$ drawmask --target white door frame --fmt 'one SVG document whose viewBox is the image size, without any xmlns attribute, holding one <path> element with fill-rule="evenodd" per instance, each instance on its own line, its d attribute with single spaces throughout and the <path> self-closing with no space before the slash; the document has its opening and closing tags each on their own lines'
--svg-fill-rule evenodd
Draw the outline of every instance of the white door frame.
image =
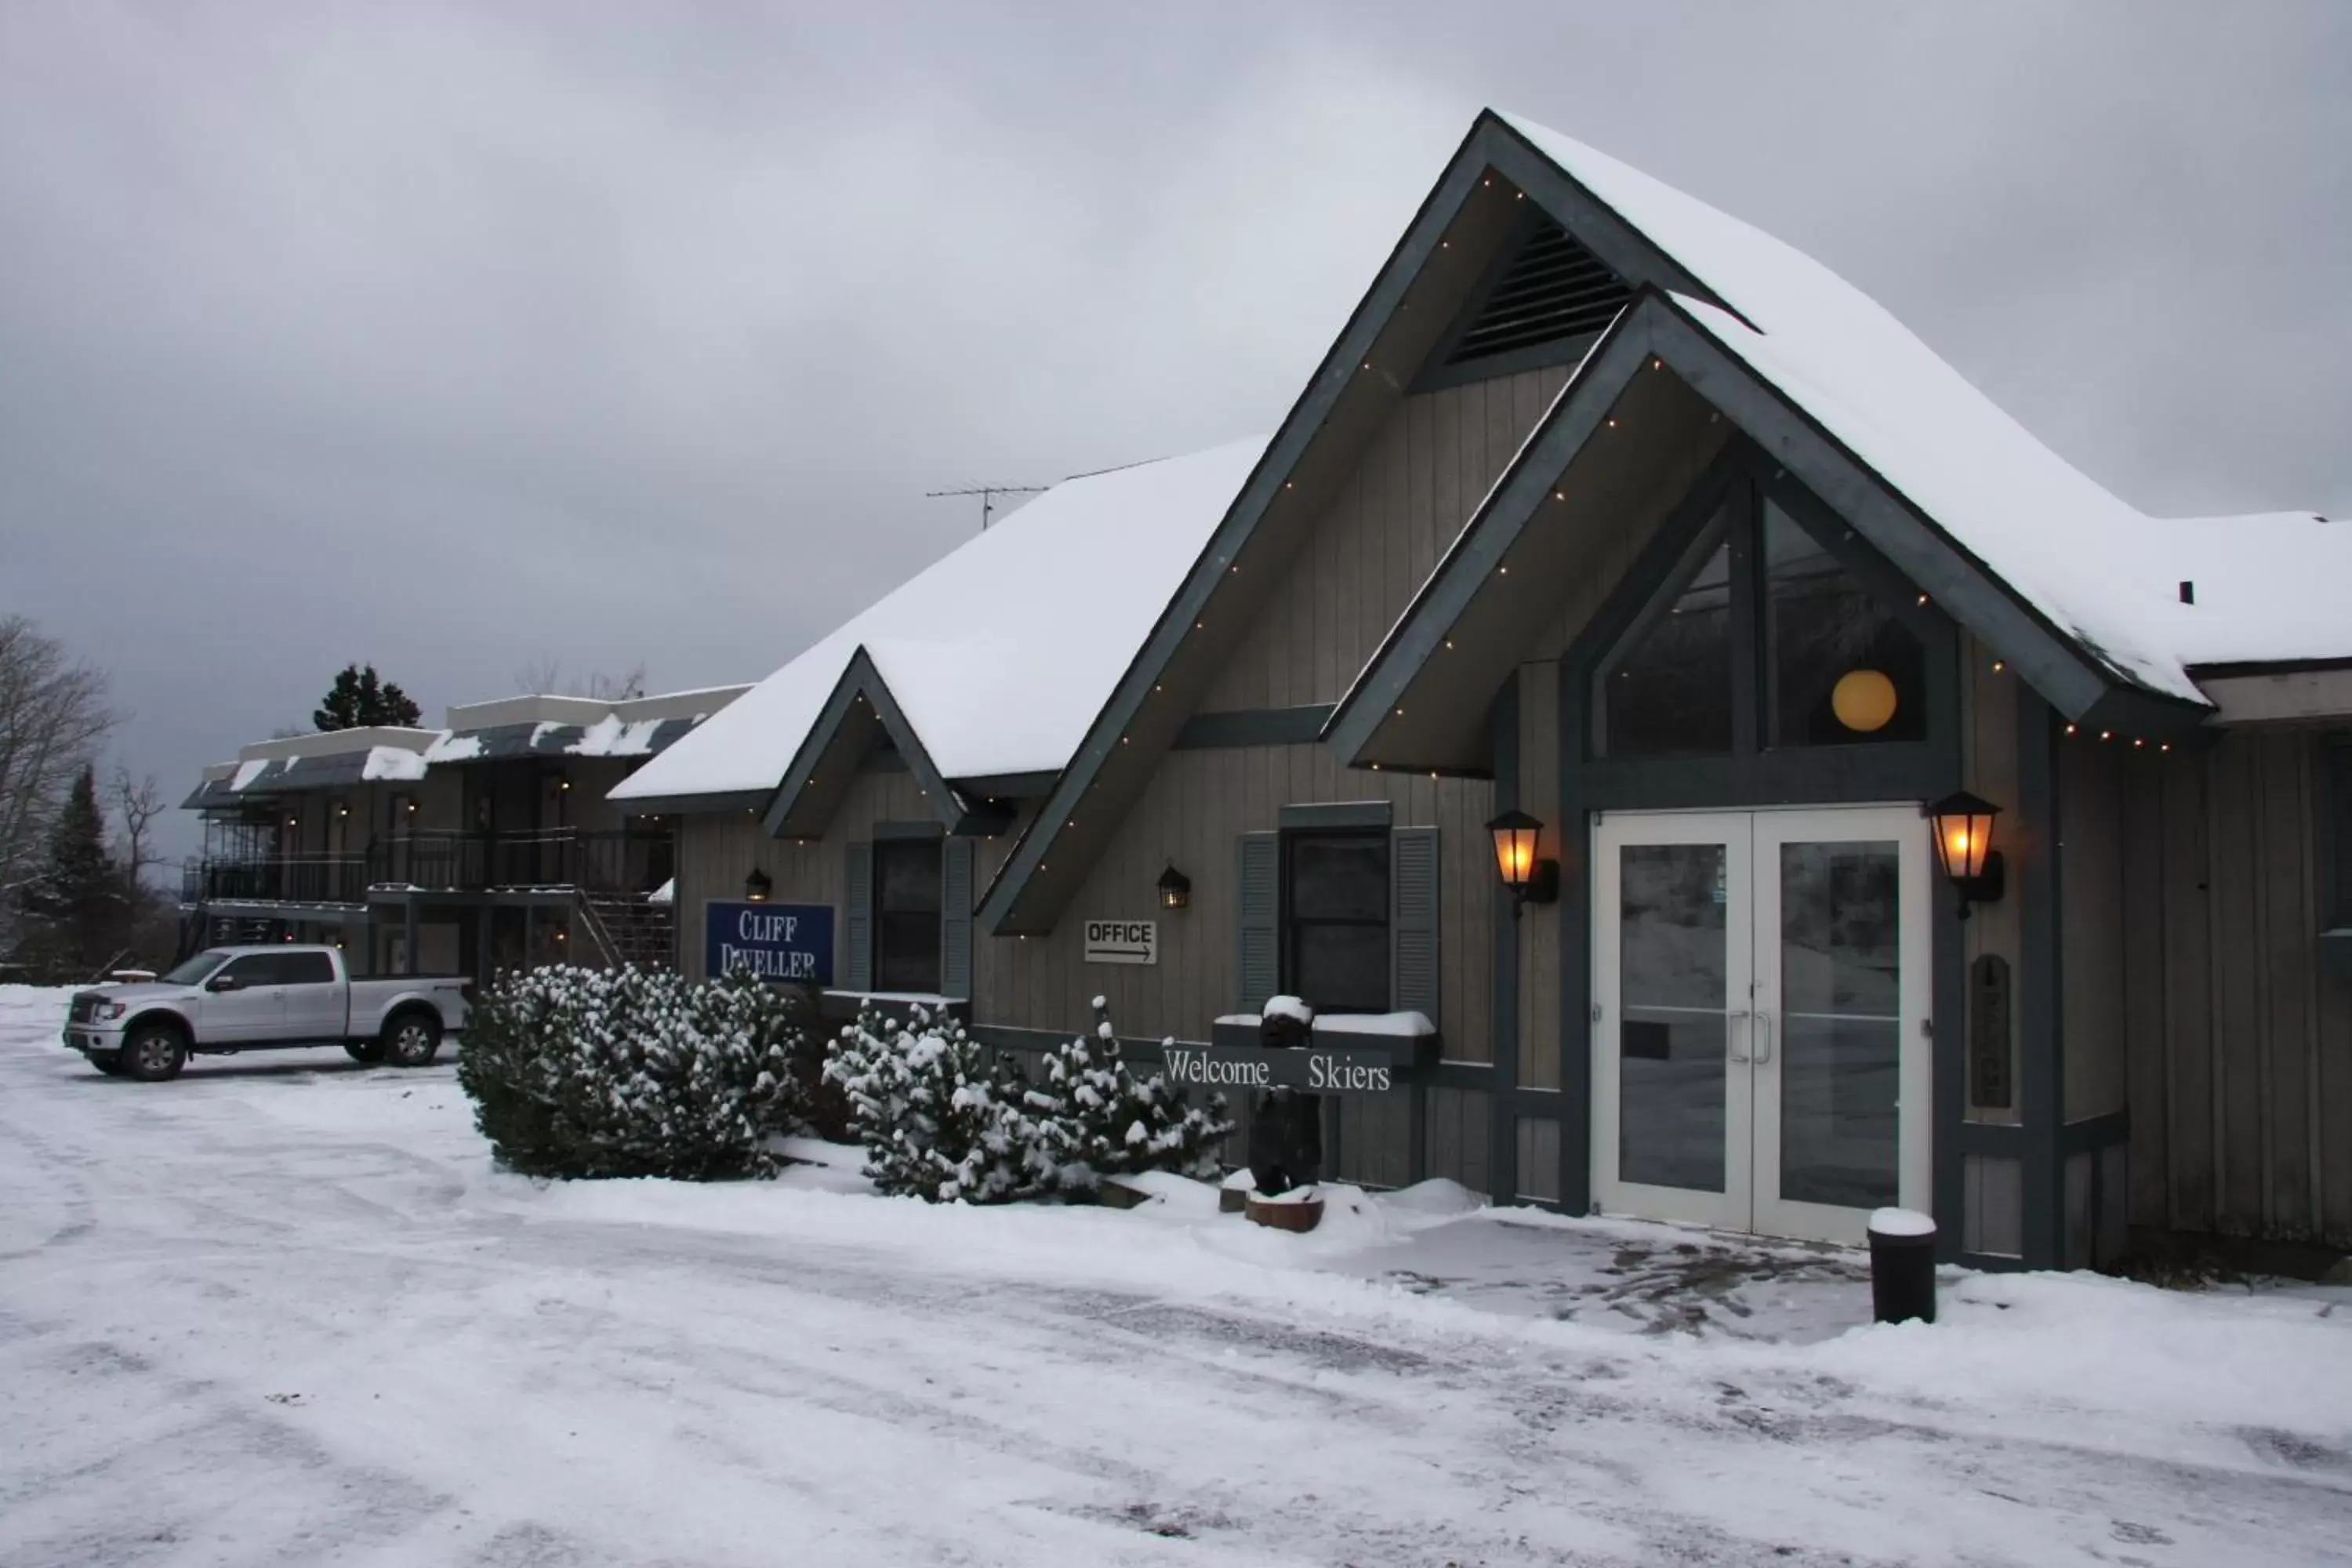
<svg viewBox="0 0 2352 1568">
<path fill-rule="evenodd" d="M 1932 889 L 1928 825 L 1916 805 L 1597 813 L 1590 832 L 1591 1017 L 1590 1031 L 1592 1203 L 1597 1211 L 1785 1237 L 1857 1243 L 1864 1238 L 1868 1211 L 1783 1200 L 1779 1197 L 1782 1021 L 1779 997 L 1780 846 L 1790 842 L 1894 841 L 1899 852 L 1899 1022 L 1897 1192 L 1902 1206 L 1929 1211 L 1932 1179 Z M 1646 844 L 1719 844 L 1726 847 L 1726 1136 L 1724 1193 L 1714 1194 L 1625 1182 L 1619 1177 L 1621 946 L 1621 847 Z"/>
<path fill-rule="evenodd" d="M 1753 1075 L 1742 1069 L 1752 1046 L 1751 975 L 1753 897 L 1749 880 L 1751 825 L 1747 812 L 1679 812 L 1651 814 L 1607 813 L 1591 828 L 1592 994 L 1595 1005 L 1591 1037 L 1592 1100 L 1591 1184 L 1594 1205 L 1601 1211 L 1738 1230 L 1749 1228 Z M 1712 1193 L 1627 1181 L 1620 1177 L 1621 1054 L 1617 1047 L 1622 1006 L 1621 874 L 1620 848 L 1627 845 L 1722 845 L 1725 852 L 1725 1025 L 1726 1034 L 1724 1191 Z"/>
<path fill-rule="evenodd" d="M 1932 948 L 1928 823 L 1915 805 L 1768 810 L 1754 813 L 1757 1047 L 1755 1053 L 1754 1229 L 1759 1233 L 1858 1244 L 1865 1239 L 1868 1211 L 1780 1198 L 1777 1180 L 1781 1160 L 1783 1053 L 1777 1046 L 1786 1037 L 1779 963 L 1782 884 L 1778 872 L 1779 848 L 1789 843 L 1894 842 L 1898 851 L 1898 971 L 1897 1204 L 1927 1213 L 1931 1207 L 1932 1151 Z"/>
</svg>

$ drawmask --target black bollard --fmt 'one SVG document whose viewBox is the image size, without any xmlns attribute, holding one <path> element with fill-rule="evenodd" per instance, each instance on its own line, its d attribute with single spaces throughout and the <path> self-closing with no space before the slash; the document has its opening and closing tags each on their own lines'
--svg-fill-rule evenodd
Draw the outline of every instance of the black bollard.
<svg viewBox="0 0 2352 1568">
<path fill-rule="evenodd" d="M 1936 1321 L 1936 1224 L 1930 1216 L 1914 1211 L 1890 1207 L 1874 1211 L 1868 1226 L 1874 1320 L 1882 1324 L 1917 1321 L 1932 1323 Z"/>
</svg>

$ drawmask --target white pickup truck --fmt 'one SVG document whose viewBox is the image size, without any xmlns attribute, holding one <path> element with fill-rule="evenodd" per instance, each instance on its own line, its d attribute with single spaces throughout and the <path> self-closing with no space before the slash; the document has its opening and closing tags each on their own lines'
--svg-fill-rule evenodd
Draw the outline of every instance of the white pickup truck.
<svg viewBox="0 0 2352 1568">
<path fill-rule="evenodd" d="M 462 1029 L 467 1014 L 470 981 L 457 975 L 411 975 L 370 979 L 351 978 L 340 950 L 330 945 L 284 945 L 206 949 L 152 981 L 101 986 L 77 993 L 71 999 L 62 1041 L 105 1073 L 156 1082 L 178 1076 L 190 1055 L 341 1045 L 356 1060 L 418 1068 L 434 1060 L 445 1034 Z"/>
</svg>

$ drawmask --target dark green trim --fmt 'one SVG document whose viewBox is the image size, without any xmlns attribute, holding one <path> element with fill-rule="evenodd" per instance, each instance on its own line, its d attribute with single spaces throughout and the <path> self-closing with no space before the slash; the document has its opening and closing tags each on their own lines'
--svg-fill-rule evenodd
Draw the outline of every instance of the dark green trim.
<svg viewBox="0 0 2352 1568">
<path fill-rule="evenodd" d="M 1037 817 L 1000 868 L 977 917 L 992 934 L 1050 929 L 1050 913 L 1014 921 L 1014 908 L 1088 791 L 1216 591 L 1278 495 L 1359 376 L 1374 368 L 1401 389 L 1421 367 L 1372 366 L 1372 350 L 1488 173 L 1536 198 L 1583 244 L 1636 290 L 1650 284 L 1729 308 L 1709 287 L 1568 175 L 1490 110 L 1481 112 L 1284 421 L 1241 492 L 1105 707 Z"/>
<path fill-rule="evenodd" d="M 2130 1141 L 2130 1120 L 2128 1110 L 2123 1110 L 2062 1125 L 2058 1140 L 2058 1151 L 2062 1159 L 2075 1154 L 2098 1152 Z"/>
<path fill-rule="evenodd" d="M 2028 1268 L 2060 1267 L 2063 1239 L 2063 1162 L 2060 1142 L 2063 1118 L 2063 954 L 2061 939 L 2058 794 L 2056 770 L 2057 719 L 2047 705 L 2022 691 L 2017 705 L 2018 832 L 2010 835 L 2010 897 L 2020 900 L 2020 942 L 2015 985 L 2019 1029 L 2019 1085 L 2022 1123 L 2021 1250 Z"/>
<path fill-rule="evenodd" d="M 1523 208 L 1450 325 L 1433 346 L 1422 370 L 1409 387 L 1412 394 L 1420 395 L 1551 365 L 1578 363 L 1601 334 L 1596 331 L 1573 338 L 1558 339 L 1457 364 L 1447 363 L 1481 316 L 1544 217 L 1539 205 Z"/>
<path fill-rule="evenodd" d="M 931 806 L 942 828 L 952 828 L 967 816 L 966 805 L 940 773 L 865 647 L 855 650 L 817 720 L 801 743 L 761 820 L 763 828 L 771 837 L 821 838 L 829 822 L 804 824 L 796 831 L 788 826 L 810 787 L 814 776 L 862 703 L 870 712 Z M 872 750 L 854 760 L 861 771 L 875 754 Z"/>
<path fill-rule="evenodd" d="M 1344 766 L 1360 765 L 1374 733 L 1402 700 L 1405 689 L 1452 633 L 1538 510 L 1549 500 L 1559 478 L 1593 434 L 1601 429 L 1619 394 L 1649 359 L 1647 321 L 1654 310 L 1654 299 L 1643 295 L 1609 329 L 1433 571 L 1340 702 L 1323 733 Z"/>
<path fill-rule="evenodd" d="M 1491 939 L 1491 1056 L 1497 1082 L 1515 1090 L 1519 1087 L 1520 921 L 1516 901 L 1498 876 L 1481 879 L 1489 889 Z M 1494 784 L 1493 806 L 1497 815 L 1518 808 L 1521 757 L 1518 676 L 1514 669 L 1494 700 L 1489 722 Z M 1517 1121 L 1518 1113 L 1511 1092 L 1492 1095 L 1489 1136 L 1490 1195 L 1499 1202 L 1515 1202 L 1518 1184 Z"/>
<path fill-rule="evenodd" d="M 871 826 L 869 837 L 874 840 L 937 839 L 946 836 L 945 826 L 936 821 L 877 821 Z"/>
<path fill-rule="evenodd" d="M 1779 390 L 1704 331 L 1675 302 L 1646 288 L 1597 346 L 1423 586 L 1343 700 L 1325 733 L 1346 766 L 1361 764 L 1379 729 L 1538 511 L 1591 433 L 1648 357 L 1658 358 L 1758 443 L 1776 468 L 1800 482 L 1910 583 L 2008 660 L 2058 709 L 2078 718 L 2106 699 L 2129 732 L 2174 735 L 2210 716 L 2210 710 L 2141 689 L 2053 623 Z"/>
<path fill-rule="evenodd" d="M 1283 831 L 1297 831 L 1355 828 L 1387 828 L 1392 825 L 1393 805 L 1386 800 L 1334 803 L 1286 805 L 1277 809 L 1277 827 Z"/>
<path fill-rule="evenodd" d="M 1280 708 L 1197 713 L 1184 722 L 1171 743 L 1171 750 L 1228 749 L 1314 743 L 1334 710 L 1330 703 Z"/>
<path fill-rule="evenodd" d="M 998 802 L 1038 798 L 1050 790 L 1060 774 L 1051 770 L 1020 773 L 960 776 L 950 781 L 951 785 L 969 801 Z"/>
<path fill-rule="evenodd" d="M 706 816 L 749 812 L 754 814 L 762 812 L 775 793 L 772 790 L 761 790 L 640 797 L 615 800 L 612 803 L 625 816 Z"/>
</svg>

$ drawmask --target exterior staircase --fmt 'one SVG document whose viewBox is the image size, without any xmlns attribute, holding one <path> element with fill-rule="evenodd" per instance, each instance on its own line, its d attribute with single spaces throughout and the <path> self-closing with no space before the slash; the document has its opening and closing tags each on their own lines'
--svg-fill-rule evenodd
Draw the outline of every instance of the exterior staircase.
<svg viewBox="0 0 2352 1568">
<path fill-rule="evenodd" d="M 582 908 L 597 946 L 608 963 L 626 964 L 653 969 L 671 969 L 676 963 L 676 929 L 672 906 L 654 902 L 644 894 L 595 891 L 582 894 Z"/>
</svg>

